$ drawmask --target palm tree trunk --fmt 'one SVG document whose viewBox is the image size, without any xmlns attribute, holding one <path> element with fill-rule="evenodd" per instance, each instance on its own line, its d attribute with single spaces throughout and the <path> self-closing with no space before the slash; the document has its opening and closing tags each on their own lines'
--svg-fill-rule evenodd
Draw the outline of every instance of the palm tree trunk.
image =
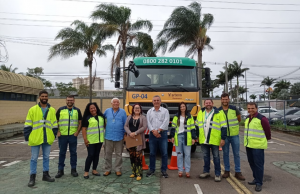
<svg viewBox="0 0 300 194">
<path fill-rule="evenodd" d="M 230 79 L 230 99 L 233 100 L 232 94 L 233 92 L 232 83 L 232 79 Z"/>
<path fill-rule="evenodd" d="M 199 104 L 202 109 L 202 88 L 203 90 L 202 85 L 202 71 L 203 67 L 202 60 L 202 50 L 200 49 L 198 49 L 198 81 L 200 90 L 199 91 Z"/>
<path fill-rule="evenodd" d="M 125 107 L 126 99 L 126 93 L 125 89 L 126 85 L 126 79 L 125 64 L 125 59 L 126 47 L 126 43 L 123 43 L 123 108 Z"/>
<path fill-rule="evenodd" d="M 238 76 L 237 79 L 237 103 L 239 103 L 239 85 Z"/>
<path fill-rule="evenodd" d="M 89 86 L 89 90 L 90 104 L 92 101 L 92 61 L 89 61 L 90 65 L 89 63 L 89 76 L 90 80 L 89 83 L 90 81 Z"/>
</svg>

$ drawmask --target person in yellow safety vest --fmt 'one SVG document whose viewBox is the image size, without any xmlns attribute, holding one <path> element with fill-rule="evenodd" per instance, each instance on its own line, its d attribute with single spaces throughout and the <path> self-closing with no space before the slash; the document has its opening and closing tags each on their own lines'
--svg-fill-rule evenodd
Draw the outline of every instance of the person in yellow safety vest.
<svg viewBox="0 0 300 194">
<path fill-rule="evenodd" d="M 255 191 L 260 192 L 262 189 L 264 169 L 264 150 L 267 149 L 268 145 L 267 141 L 271 139 L 271 132 L 269 122 L 267 118 L 257 112 L 257 105 L 254 101 L 247 104 L 247 108 L 249 115 L 245 121 L 244 138 L 244 146 L 246 147 L 246 151 L 249 164 L 253 173 L 254 180 L 247 183 L 250 185 L 256 185 Z"/>
<path fill-rule="evenodd" d="M 219 152 L 219 146 L 224 146 L 227 135 L 227 128 L 226 121 L 223 115 L 219 111 L 216 107 L 213 107 L 213 99 L 205 99 L 204 104 L 205 108 L 198 112 L 196 123 L 199 128 L 199 143 L 201 144 L 201 148 L 204 155 L 204 169 L 202 174 L 200 174 L 200 178 L 206 178 L 210 176 L 210 148 L 213 154 L 213 158 L 215 169 L 215 181 L 220 183 L 221 179 L 221 170 Z"/>
<path fill-rule="evenodd" d="M 28 141 L 28 145 L 31 146 L 30 176 L 30 180 L 27 186 L 31 187 L 35 185 L 36 174 L 37 162 L 39 154 L 40 147 L 42 147 L 43 153 L 43 176 L 42 181 L 53 182 L 56 180 L 50 177 L 49 172 L 49 157 L 52 143 L 54 142 L 57 132 L 58 128 L 57 127 L 57 122 L 55 114 L 55 109 L 48 104 L 48 92 L 44 90 L 39 92 L 39 96 L 40 102 L 36 105 L 30 108 L 28 112 L 24 126 L 24 133 L 25 141 Z"/>
<path fill-rule="evenodd" d="M 84 178 L 87 179 L 89 178 L 89 172 L 91 164 L 92 163 L 93 163 L 92 172 L 92 174 L 96 176 L 100 176 L 100 174 L 97 170 L 98 163 L 99 161 L 99 157 L 101 148 L 104 141 L 104 134 L 105 122 L 103 113 L 100 110 L 97 104 L 95 103 L 89 103 L 86 107 L 85 111 L 84 112 L 82 123 L 82 133 L 85 145 L 86 145 L 88 153 L 88 155 L 86 159 L 85 166 Z"/>
<path fill-rule="evenodd" d="M 239 123 L 241 120 L 241 114 L 238 107 L 229 104 L 230 101 L 229 96 L 226 92 L 221 95 L 221 101 L 222 105 L 223 106 L 219 107 L 219 111 L 222 113 L 226 120 L 227 128 L 227 137 L 225 141 L 225 145 L 223 147 L 223 158 L 225 169 L 225 171 L 221 178 L 228 178 L 230 175 L 230 165 L 229 154 L 230 144 L 231 144 L 234 157 L 235 171 L 235 177 L 240 180 L 245 180 L 245 177 L 242 175 L 240 167 L 240 157 L 239 153 L 240 149 L 239 128 Z"/>
<path fill-rule="evenodd" d="M 59 155 L 58 172 L 54 178 L 61 178 L 64 174 L 64 170 L 66 154 L 68 146 L 69 145 L 70 156 L 71 172 L 71 176 L 75 177 L 79 176 L 76 170 L 77 162 L 77 137 L 81 129 L 82 115 L 80 109 L 74 106 L 75 100 L 74 96 L 71 95 L 66 97 L 66 102 L 67 106 L 60 107 L 57 112 L 56 116 L 58 123 L 58 134 L 57 134 L 59 146 Z"/>
<path fill-rule="evenodd" d="M 186 104 L 183 102 L 181 102 L 178 107 L 178 112 L 173 118 L 172 123 L 172 127 L 170 135 L 171 135 L 173 144 L 175 143 L 177 155 L 178 176 L 182 178 L 183 170 L 183 153 L 185 157 L 184 164 L 185 162 L 185 167 L 186 177 L 190 179 L 190 170 L 191 162 L 190 158 L 191 152 L 191 147 L 195 142 L 196 138 L 197 139 L 194 120 L 190 113 L 188 113 Z"/>
</svg>

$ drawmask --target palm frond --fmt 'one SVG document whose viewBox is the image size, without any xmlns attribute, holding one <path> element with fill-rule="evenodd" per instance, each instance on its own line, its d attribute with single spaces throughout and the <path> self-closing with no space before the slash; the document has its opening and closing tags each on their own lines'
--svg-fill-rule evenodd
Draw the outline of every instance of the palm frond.
<svg viewBox="0 0 300 194">
<path fill-rule="evenodd" d="M 133 31 L 139 30 L 143 28 L 145 28 L 149 30 L 147 31 L 151 31 L 153 27 L 153 23 L 152 25 L 151 21 L 147 20 L 137 20 L 136 22 L 131 25 L 131 30 L 135 30 Z"/>
</svg>

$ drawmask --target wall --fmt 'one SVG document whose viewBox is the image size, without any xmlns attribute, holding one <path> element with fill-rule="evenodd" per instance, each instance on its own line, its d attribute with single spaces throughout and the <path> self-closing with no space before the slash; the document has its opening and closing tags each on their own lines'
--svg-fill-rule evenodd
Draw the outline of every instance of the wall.
<svg viewBox="0 0 300 194">
<path fill-rule="evenodd" d="M 9 101 L 1 100 L 0 103 L 0 125 L 3 125 L 13 123 L 24 123 L 25 120 L 28 112 L 29 108 L 37 104 L 35 103 L 37 102 L 19 101 Z"/>
</svg>

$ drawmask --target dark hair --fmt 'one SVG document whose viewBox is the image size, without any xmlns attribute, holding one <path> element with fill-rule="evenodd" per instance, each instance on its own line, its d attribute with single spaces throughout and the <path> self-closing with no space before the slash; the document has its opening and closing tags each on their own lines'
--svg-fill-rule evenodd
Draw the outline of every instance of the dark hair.
<svg viewBox="0 0 300 194">
<path fill-rule="evenodd" d="M 185 113 L 186 116 L 188 113 L 187 106 L 185 102 L 181 102 L 180 104 L 179 102 L 178 111 L 178 116 L 177 125 L 180 126 L 180 118 L 181 112 L 180 108 L 182 104 L 184 104 L 186 108 Z"/>
<path fill-rule="evenodd" d="M 258 108 L 256 103 L 254 102 L 250 102 L 246 105 L 248 106 L 249 105 L 255 105 L 255 108 Z"/>
<path fill-rule="evenodd" d="M 213 100 L 209 98 L 207 99 L 206 100 L 205 98 L 204 103 L 208 100 L 210 100 L 213 104 Z"/>
<path fill-rule="evenodd" d="M 43 94 L 47 94 L 48 96 L 48 92 L 46 90 L 42 90 L 39 92 L 39 96 L 41 96 Z"/>
<path fill-rule="evenodd" d="M 229 98 L 229 94 L 228 93 L 224 93 L 221 95 L 221 99 L 227 97 Z"/>
<path fill-rule="evenodd" d="M 97 115 L 103 117 L 103 118 L 105 121 L 103 113 L 101 111 L 98 106 L 96 102 L 91 102 L 93 103 L 88 103 L 85 109 L 83 116 L 83 120 L 87 120 L 88 117 L 92 115 L 91 114 L 89 110 L 90 106 L 93 105 L 95 106 L 97 111 Z"/>
<path fill-rule="evenodd" d="M 139 106 L 140 108 L 140 112 L 141 110 L 140 115 L 142 115 L 143 111 L 142 113 L 142 108 L 140 104 L 136 103 L 138 104 L 134 104 L 132 110 L 132 116 L 134 116 L 134 108 L 135 106 Z"/>
<path fill-rule="evenodd" d="M 65 98 L 71 98 L 75 99 L 74 95 L 69 95 Z"/>
</svg>

